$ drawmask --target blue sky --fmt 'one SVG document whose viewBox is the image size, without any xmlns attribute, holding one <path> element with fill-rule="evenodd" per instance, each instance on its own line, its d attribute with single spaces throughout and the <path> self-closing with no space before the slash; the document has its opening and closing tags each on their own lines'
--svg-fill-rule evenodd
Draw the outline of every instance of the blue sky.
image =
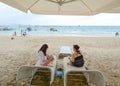
<svg viewBox="0 0 120 86">
<path fill-rule="evenodd" d="M 120 27 L 120 14 L 104 14 L 106 13 L 99 14 L 92 16 L 65 16 L 49 15 L 39 15 L 35 14 L 27 13 L 22 12 L 16 9 L 4 4 L 0 2 L 0 25 L 11 25 L 18 24 L 22 25 L 20 24 L 29 25 L 106 25 L 111 26 L 109 25 L 117 26 L 119 25 Z"/>
</svg>

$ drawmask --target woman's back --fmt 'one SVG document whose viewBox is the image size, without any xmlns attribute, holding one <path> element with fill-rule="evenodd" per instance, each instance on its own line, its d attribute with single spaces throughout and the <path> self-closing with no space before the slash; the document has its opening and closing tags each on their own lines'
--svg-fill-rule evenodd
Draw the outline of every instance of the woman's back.
<svg viewBox="0 0 120 86">
<path fill-rule="evenodd" d="M 73 66 L 80 67 L 81 67 L 85 64 L 84 63 L 83 55 L 79 55 L 81 56 L 78 56 L 74 59 Z"/>
<path fill-rule="evenodd" d="M 38 60 L 36 64 L 36 66 L 38 66 L 44 63 L 44 59 L 45 61 L 47 59 L 45 55 L 44 55 L 42 51 L 39 51 L 38 54 Z"/>
</svg>

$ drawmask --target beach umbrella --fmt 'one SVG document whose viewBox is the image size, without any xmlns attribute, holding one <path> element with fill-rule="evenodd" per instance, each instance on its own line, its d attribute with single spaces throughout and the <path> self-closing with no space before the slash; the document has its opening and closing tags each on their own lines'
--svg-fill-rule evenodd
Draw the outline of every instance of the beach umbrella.
<svg viewBox="0 0 120 86">
<path fill-rule="evenodd" d="M 111 10 L 113 10 L 113 8 L 116 8 L 120 6 L 120 0 L 0 0 L 2 2 L 9 5 L 22 11 L 25 12 L 31 11 L 33 13 L 38 14 L 42 14 L 57 15 L 93 15 L 98 13 L 111 12 L 115 12 Z M 110 10 L 112 11 L 109 11 Z"/>
<path fill-rule="evenodd" d="M 120 13 L 120 5 L 119 7 L 113 8 L 109 10 L 106 10 L 106 13 Z"/>
</svg>

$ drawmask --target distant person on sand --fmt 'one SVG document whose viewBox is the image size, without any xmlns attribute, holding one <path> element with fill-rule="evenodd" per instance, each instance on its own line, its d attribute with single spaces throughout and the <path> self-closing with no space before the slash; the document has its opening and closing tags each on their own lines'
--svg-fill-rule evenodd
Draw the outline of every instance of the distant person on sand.
<svg viewBox="0 0 120 86">
<path fill-rule="evenodd" d="M 74 51 L 71 57 L 70 59 L 69 57 L 70 60 L 71 61 L 66 64 L 71 65 L 77 67 L 82 67 L 84 64 L 84 59 L 82 53 L 81 53 L 79 48 L 81 48 L 77 45 L 73 45 L 73 49 Z"/>
<path fill-rule="evenodd" d="M 26 30 L 24 33 L 23 31 L 23 36 L 26 36 L 27 35 Z"/>
<path fill-rule="evenodd" d="M 23 31 L 21 29 L 21 36 L 23 36 Z"/>
<path fill-rule="evenodd" d="M 11 40 L 16 39 L 13 37 L 17 36 L 17 35 L 16 31 L 15 31 L 12 36 L 11 39 Z"/>
<path fill-rule="evenodd" d="M 119 33 L 117 31 L 115 34 L 115 37 L 119 37 Z"/>
<path fill-rule="evenodd" d="M 14 36 L 16 36 L 17 35 L 16 30 L 13 35 Z"/>
<path fill-rule="evenodd" d="M 55 59 L 53 57 L 51 54 L 50 57 L 47 53 L 48 45 L 47 44 L 43 44 L 42 46 L 38 51 L 38 60 L 36 64 L 36 66 L 46 66 Z"/>
</svg>

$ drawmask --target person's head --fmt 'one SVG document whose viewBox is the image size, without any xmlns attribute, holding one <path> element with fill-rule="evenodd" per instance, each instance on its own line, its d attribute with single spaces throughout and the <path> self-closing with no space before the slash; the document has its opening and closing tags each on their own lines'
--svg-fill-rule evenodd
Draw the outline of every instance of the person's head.
<svg viewBox="0 0 120 86">
<path fill-rule="evenodd" d="M 46 57 L 46 52 L 48 48 L 48 45 L 47 44 L 43 44 L 39 50 L 38 52 L 41 51 L 43 52 Z"/>
<path fill-rule="evenodd" d="M 80 53 L 79 47 L 80 48 L 78 45 L 73 45 L 73 48 L 74 52 Z"/>
</svg>

